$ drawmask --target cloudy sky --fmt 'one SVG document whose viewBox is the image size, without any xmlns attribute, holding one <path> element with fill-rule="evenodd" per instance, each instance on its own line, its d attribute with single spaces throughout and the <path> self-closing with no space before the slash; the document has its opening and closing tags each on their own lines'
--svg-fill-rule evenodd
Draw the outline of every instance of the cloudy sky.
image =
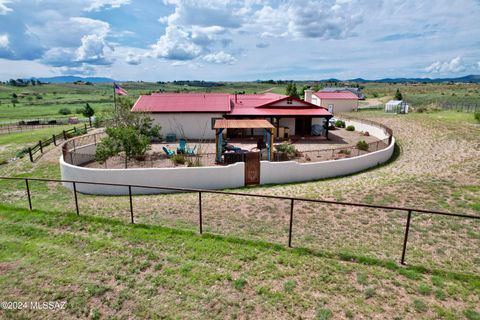
<svg viewBox="0 0 480 320">
<path fill-rule="evenodd" d="M 332 77 L 343 79 L 361 77 L 369 79 L 388 77 L 449 77 L 480 73 L 480 0 L 243 0 L 4 0 L 0 0 L 0 79 L 63 75 L 104 76 L 122 80 L 144 80 L 149 81 L 191 79 L 216 80 L 297 79 L 323 79 Z"/>
</svg>

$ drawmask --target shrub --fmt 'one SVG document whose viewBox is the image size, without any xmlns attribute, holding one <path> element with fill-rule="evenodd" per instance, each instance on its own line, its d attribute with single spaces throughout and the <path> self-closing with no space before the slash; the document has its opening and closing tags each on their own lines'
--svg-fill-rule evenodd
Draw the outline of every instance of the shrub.
<svg viewBox="0 0 480 320">
<path fill-rule="evenodd" d="M 71 110 L 67 108 L 63 108 L 59 109 L 58 113 L 63 115 L 67 115 L 71 114 Z"/>
<path fill-rule="evenodd" d="M 295 147 L 291 143 L 287 142 L 284 142 L 279 145 L 276 146 L 277 151 L 279 152 L 286 153 L 289 155 L 295 155 L 297 151 Z"/>
<path fill-rule="evenodd" d="M 357 149 L 365 151 L 368 151 L 369 147 L 368 143 L 367 143 L 363 140 L 359 140 L 361 141 L 358 141 L 356 145 Z"/>
<path fill-rule="evenodd" d="M 480 111 L 478 111 L 474 113 L 474 118 L 478 121 L 476 122 L 480 122 Z"/>
<path fill-rule="evenodd" d="M 76 108 L 75 110 L 75 114 L 82 114 L 84 109 L 82 108 Z"/>
<path fill-rule="evenodd" d="M 352 125 L 350 125 L 346 127 L 346 130 L 349 131 L 355 131 L 355 127 Z"/>
<path fill-rule="evenodd" d="M 186 159 L 184 155 L 180 154 L 177 154 L 173 156 L 169 159 L 176 165 L 182 165 L 186 163 Z"/>
<path fill-rule="evenodd" d="M 345 128 L 346 125 L 344 121 L 340 120 L 338 120 L 335 122 L 335 126 L 341 128 Z"/>
<path fill-rule="evenodd" d="M 350 155 L 351 153 L 351 151 L 347 149 L 343 149 L 338 152 L 340 154 Z"/>
</svg>

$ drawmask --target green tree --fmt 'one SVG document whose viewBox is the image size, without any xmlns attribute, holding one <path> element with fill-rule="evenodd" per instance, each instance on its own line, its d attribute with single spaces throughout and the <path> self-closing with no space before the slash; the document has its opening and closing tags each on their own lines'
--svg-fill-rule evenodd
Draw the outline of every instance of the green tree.
<svg viewBox="0 0 480 320">
<path fill-rule="evenodd" d="M 288 83 L 286 89 L 285 94 L 288 96 L 298 98 L 300 97 L 299 92 L 298 94 L 297 88 L 295 83 Z"/>
<path fill-rule="evenodd" d="M 82 113 L 82 114 L 84 117 L 88 117 L 89 121 L 90 127 L 92 126 L 91 117 L 95 114 L 95 110 L 88 104 L 90 103 L 86 103 L 85 108 L 83 108 Z"/>
<path fill-rule="evenodd" d="M 142 134 L 134 128 L 130 127 L 119 127 L 117 128 L 107 128 L 106 132 L 108 136 L 99 143 L 96 152 L 96 160 L 100 162 L 104 162 L 109 158 L 123 152 L 125 161 L 125 168 L 128 168 L 128 161 L 133 158 L 139 158 L 144 157 L 146 153 L 150 148 L 151 143 L 150 138 Z"/>
<path fill-rule="evenodd" d="M 394 98 L 396 100 L 403 100 L 403 97 L 399 89 L 397 88 Z"/>
</svg>

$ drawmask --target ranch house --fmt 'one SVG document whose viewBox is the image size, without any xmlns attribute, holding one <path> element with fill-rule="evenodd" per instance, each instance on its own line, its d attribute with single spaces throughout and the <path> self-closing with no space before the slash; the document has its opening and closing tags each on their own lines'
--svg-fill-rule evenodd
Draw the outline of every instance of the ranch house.
<svg viewBox="0 0 480 320">
<path fill-rule="evenodd" d="M 218 119 L 266 119 L 274 126 L 274 136 L 278 138 L 302 137 L 309 136 L 313 133 L 317 135 L 324 135 L 328 140 L 328 128 L 325 124 L 333 115 L 324 107 L 317 104 L 283 95 L 270 93 L 260 94 L 197 93 L 157 93 L 150 95 L 143 95 L 138 98 L 131 111 L 148 113 L 155 123 L 161 126 L 163 135 L 175 134 L 177 138 L 198 139 L 215 139 L 214 122 Z M 226 129 L 226 137 L 237 137 L 242 138 L 262 135 L 263 130 L 254 128 L 242 129 Z"/>
</svg>

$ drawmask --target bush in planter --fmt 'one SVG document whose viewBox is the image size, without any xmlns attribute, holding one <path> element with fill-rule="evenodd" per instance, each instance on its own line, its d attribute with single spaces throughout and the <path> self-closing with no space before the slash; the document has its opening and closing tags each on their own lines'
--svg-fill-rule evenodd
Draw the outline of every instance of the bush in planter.
<svg viewBox="0 0 480 320">
<path fill-rule="evenodd" d="M 367 143 L 363 140 L 359 140 L 361 141 L 358 141 L 356 145 L 357 149 L 365 151 L 368 151 L 369 147 L 368 143 Z"/>
<path fill-rule="evenodd" d="M 355 131 L 355 127 L 352 125 L 350 125 L 346 127 L 346 130 L 349 131 Z"/>
<path fill-rule="evenodd" d="M 345 128 L 346 125 L 344 121 L 340 120 L 338 120 L 335 122 L 335 126 L 341 128 Z"/>
<path fill-rule="evenodd" d="M 297 151 L 294 145 L 293 145 L 289 142 L 284 142 L 279 145 L 276 145 L 275 148 L 276 148 L 280 158 L 280 161 L 288 160 L 293 157 L 302 156 L 300 152 Z"/>
<path fill-rule="evenodd" d="M 169 159 L 176 165 L 182 165 L 186 163 L 186 157 L 182 154 L 177 154 L 173 156 Z"/>
<path fill-rule="evenodd" d="M 342 149 L 337 153 L 341 154 L 350 155 L 351 153 L 351 151 L 347 149 Z"/>
</svg>

